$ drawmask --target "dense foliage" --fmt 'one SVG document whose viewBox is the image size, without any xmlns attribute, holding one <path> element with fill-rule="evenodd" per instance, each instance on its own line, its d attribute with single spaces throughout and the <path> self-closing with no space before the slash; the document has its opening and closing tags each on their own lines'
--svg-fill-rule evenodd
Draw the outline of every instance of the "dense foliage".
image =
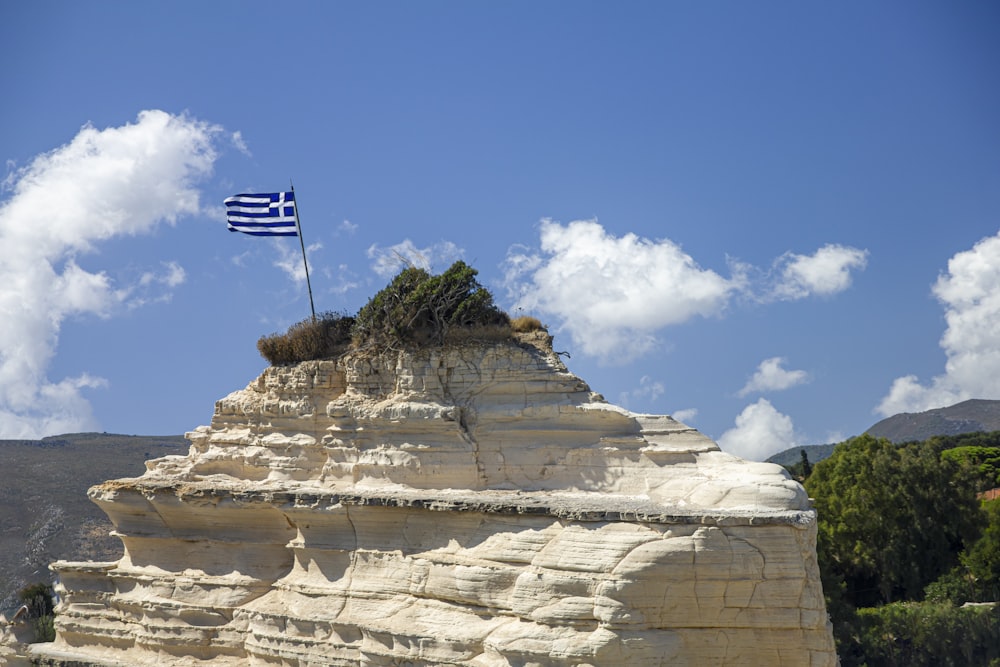
<svg viewBox="0 0 1000 667">
<path fill-rule="evenodd" d="M 277 333 L 258 339 L 258 350 L 273 366 L 338 356 L 350 346 L 388 348 L 411 345 L 442 344 L 446 341 L 467 338 L 508 339 L 513 329 L 509 316 L 494 304 L 492 294 L 476 280 L 477 270 L 458 260 L 441 275 L 433 275 L 423 269 L 411 266 L 402 271 L 355 315 L 329 313 L 297 323 L 284 334 Z M 534 317 L 518 318 L 518 331 L 528 331 L 545 327 Z"/>
<path fill-rule="evenodd" d="M 993 470 L 986 463 L 1000 453 L 1000 433 L 937 436 L 926 441 L 896 444 L 866 435 L 838 444 L 830 457 L 814 465 L 804 484 L 818 511 L 818 559 L 842 665 L 1000 665 L 996 654 L 1000 633 L 997 608 L 972 609 L 959 606 L 968 601 L 994 601 L 1000 598 L 1000 501 L 981 502 L 976 493 L 994 484 Z"/>
<path fill-rule="evenodd" d="M 492 294 L 476 281 L 477 271 L 462 261 L 458 261 L 442 274 L 434 276 L 422 269 L 410 266 L 396 276 L 388 286 L 379 292 L 359 311 L 354 328 L 355 343 L 381 345 L 444 343 L 454 329 L 466 328 L 495 329 L 505 335 L 510 335 L 510 318 L 494 304 Z"/>
<path fill-rule="evenodd" d="M 43 583 L 36 583 L 19 590 L 18 597 L 26 609 L 26 617 L 32 625 L 35 642 L 49 642 L 55 640 L 54 619 L 54 593 L 51 585 Z"/>
<path fill-rule="evenodd" d="M 958 464 L 968 464 L 975 467 L 979 475 L 981 491 L 1000 486 L 1000 444 L 996 445 L 969 444 L 951 448 L 942 452 L 942 458 Z"/>
<path fill-rule="evenodd" d="M 857 665 L 903 667 L 991 667 L 1000 665 L 1000 607 L 956 607 L 949 604 L 903 602 L 858 610 L 854 632 L 840 649 L 840 657 L 843 665 Z"/>
<path fill-rule="evenodd" d="M 987 602 L 1000 600 L 1000 499 L 984 503 L 988 524 L 981 537 L 959 555 L 960 563 L 939 579 L 927 587 L 926 593 L 928 600 L 947 601 L 957 604 L 968 602 Z"/>
<path fill-rule="evenodd" d="M 816 465 L 805 485 L 819 512 L 818 547 L 829 585 L 840 584 L 848 602 L 855 606 L 871 606 L 895 601 L 922 599 L 924 588 L 954 566 L 962 549 L 977 538 L 985 522 L 975 492 L 976 481 L 968 469 L 941 457 L 931 442 L 894 445 L 887 440 L 863 435 L 839 445 L 832 456 Z"/>
</svg>

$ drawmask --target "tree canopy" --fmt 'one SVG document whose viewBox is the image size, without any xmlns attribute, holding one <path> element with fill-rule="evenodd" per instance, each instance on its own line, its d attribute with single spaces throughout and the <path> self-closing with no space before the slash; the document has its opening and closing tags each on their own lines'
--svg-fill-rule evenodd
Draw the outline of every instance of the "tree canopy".
<svg viewBox="0 0 1000 667">
<path fill-rule="evenodd" d="M 896 444 L 864 434 L 839 445 L 831 457 L 815 465 L 805 485 L 818 510 L 818 549 L 826 586 L 841 586 L 847 601 L 854 606 L 871 606 L 896 600 L 922 600 L 924 588 L 956 564 L 960 551 L 978 537 L 985 520 L 976 496 L 976 479 L 969 467 L 939 455 L 939 449 L 929 442 Z"/>
<path fill-rule="evenodd" d="M 458 260 L 442 274 L 435 276 L 420 268 L 410 267 L 399 273 L 388 286 L 373 296 L 357 315 L 353 332 L 356 341 L 369 344 L 443 343 L 453 329 L 462 328 L 500 326 L 509 332 L 510 318 L 494 304 L 492 294 L 476 280 L 478 272 L 464 262 Z"/>
</svg>

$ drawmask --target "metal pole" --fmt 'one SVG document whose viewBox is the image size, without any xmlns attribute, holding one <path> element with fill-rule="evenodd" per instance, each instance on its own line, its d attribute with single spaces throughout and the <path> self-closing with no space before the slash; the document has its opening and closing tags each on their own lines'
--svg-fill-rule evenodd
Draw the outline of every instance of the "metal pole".
<svg viewBox="0 0 1000 667">
<path fill-rule="evenodd" d="M 309 297 L 312 316 L 312 319 L 315 323 L 316 317 L 312 293 L 305 248 L 298 213 L 298 201 L 296 197 L 294 207 L 296 226 L 301 246 Z M 294 185 L 290 182 L 291 191 L 294 197 Z"/>
</svg>

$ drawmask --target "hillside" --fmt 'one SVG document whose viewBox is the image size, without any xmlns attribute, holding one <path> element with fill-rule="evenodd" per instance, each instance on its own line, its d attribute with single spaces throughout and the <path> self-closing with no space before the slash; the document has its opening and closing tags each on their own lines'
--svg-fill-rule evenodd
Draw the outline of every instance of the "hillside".
<svg viewBox="0 0 1000 667">
<path fill-rule="evenodd" d="M 869 435 L 887 439 L 896 444 L 913 441 L 922 441 L 937 435 L 954 435 L 977 432 L 990 432 L 1000 430 L 1000 400 L 971 399 L 948 407 L 934 409 L 919 413 L 901 413 L 877 422 L 866 431 Z M 801 459 L 801 450 L 805 450 L 810 462 L 814 464 L 830 456 L 836 444 L 826 444 L 793 447 L 772 455 L 766 461 L 785 466 L 797 464 Z"/>
<path fill-rule="evenodd" d="M 924 440 L 935 435 L 952 435 L 982 431 L 987 432 L 1000 430 L 1000 400 L 970 399 L 948 407 L 935 409 L 919 413 L 901 413 L 878 422 L 868 429 L 867 433 L 876 437 L 883 437 L 895 443 Z"/>
<path fill-rule="evenodd" d="M 189 444 L 183 436 L 134 436 L 99 433 L 86 433 L 56 436 L 37 440 L 0 440 L 0 470 L 4 471 L 0 485 L 0 611 L 15 606 L 16 592 L 26 584 L 49 579 L 48 563 L 60 558 L 111 560 L 120 557 L 122 551 L 119 539 L 110 537 L 111 525 L 103 513 L 88 500 L 86 493 L 89 487 L 109 479 L 143 474 L 145 460 L 172 454 L 187 454 Z"/>
</svg>

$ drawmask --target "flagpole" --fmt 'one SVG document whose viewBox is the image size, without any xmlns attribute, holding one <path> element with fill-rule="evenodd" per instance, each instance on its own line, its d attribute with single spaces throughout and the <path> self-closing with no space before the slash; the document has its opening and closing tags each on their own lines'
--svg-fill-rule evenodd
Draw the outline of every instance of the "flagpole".
<svg viewBox="0 0 1000 667">
<path fill-rule="evenodd" d="M 294 208 L 296 227 L 300 241 L 309 296 L 312 316 L 312 319 L 315 323 L 316 317 L 312 293 L 305 248 L 298 213 L 298 202 L 296 198 Z M 290 180 L 291 191 L 294 197 L 294 186 Z"/>
</svg>

